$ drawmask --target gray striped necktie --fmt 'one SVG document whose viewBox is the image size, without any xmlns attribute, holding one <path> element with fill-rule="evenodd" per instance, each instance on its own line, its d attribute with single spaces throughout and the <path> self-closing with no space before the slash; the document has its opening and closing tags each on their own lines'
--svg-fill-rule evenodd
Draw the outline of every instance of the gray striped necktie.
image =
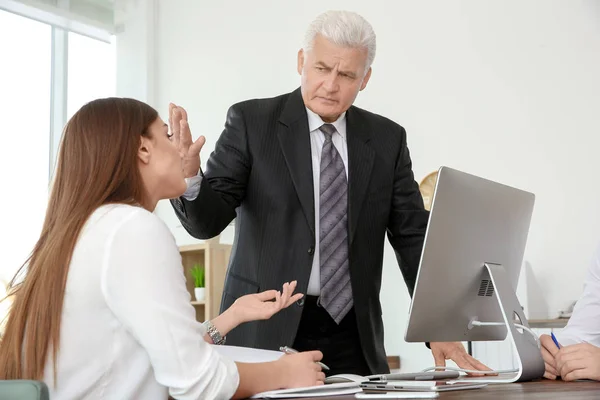
<svg viewBox="0 0 600 400">
<path fill-rule="evenodd" d="M 325 140 L 322 151 L 320 169 L 320 274 L 321 286 L 320 303 L 338 324 L 353 306 L 353 299 L 349 268 L 348 251 L 348 230 L 347 217 L 348 187 L 345 167 L 340 155 L 332 142 L 332 135 L 336 132 L 336 128 L 330 124 L 325 124 L 320 127 L 325 136 Z"/>
</svg>

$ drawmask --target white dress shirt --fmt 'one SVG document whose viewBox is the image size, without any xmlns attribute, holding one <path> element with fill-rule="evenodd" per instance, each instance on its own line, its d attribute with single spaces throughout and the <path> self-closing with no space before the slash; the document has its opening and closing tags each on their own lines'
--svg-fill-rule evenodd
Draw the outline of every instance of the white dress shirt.
<svg viewBox="0 0 600 400">
<path fill-rule="evenodd" d="M 322 150 L 325 139 L 324 135 L 319 129 L 324 123 L 319 115 L 306 108 L 310 133 L 311 153 L 313 176 L 315 207 L 315 231 L 316 235 L 314 257 L 308 287 L 307 294 L 317 296 L 320 294 L 320 253 L 319 249 L 320 241 L 320 226 L 319 222 L 320 218 L 320 205 L 319 201 L 320 187 L 320 163 Z M 346 170 L 346 177 L 348 177 L 348 155 L 346 135 L 346 119 L 344 113 L 333 124 L 338 132 L 332 136 L 332 141 L 337 150 L 340 155 Z M 183 197 L 191 201 L 197 197 L 200 190 L 201 176 L 197 176 L 186 179 L 187 185 L 187 189 Z"/>
<path fill-rule="evenodd" d="M 76 244 L 68 273 L 61 323 L 56 386 L 53 381 L 54 366 L 50 355 L 45 369 L 44 380 L 50 389 L 50 396 L 53 400 L 70 399 L 166 399 L 169 395 L 178 399 L 230 399 L 239 384 L 239 376 L 235 363 L 220 356 L 213 347 L 203 340 L 205 329 L 195 318 L 195 310 L 190 303 L 191 297 L 187 290 L 180 255 L 174 239 L 166 225 L 155 215 L 139 207 L 124 205 L 105 205 L 95 211 L 86 224 Z"/>
<path fill-rule="evenodd" d="M 595 252 L 584 283 L 584 290 L 582 295 L 577 302 L 572 315 L 566 327 L 562 330 L 555 334 L 561 345 L 569 345 L 583 342 L 587 342 L 600 347 L 600 244 Z"/>
</svg>

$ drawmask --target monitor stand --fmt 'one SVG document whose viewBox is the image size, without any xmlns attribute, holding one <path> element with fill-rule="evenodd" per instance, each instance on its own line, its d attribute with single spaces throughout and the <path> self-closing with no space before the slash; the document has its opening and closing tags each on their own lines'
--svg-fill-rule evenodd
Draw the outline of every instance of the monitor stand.
<svg viewBox="0 0 600 400">
<path fill-rule="evenodd" d="M 519 365 L 518 372 L 511 374 L 500 374 L 497 376 L 471 377 L 467 376 L 459 379 L 462 381 L 471 381 L 491 383 L 507 383 L 527 381 L 542 378 L 545 371 L 545 367 L 541 352 L 535 340 L 528 331 L 519 331 L 514 324 L 515 320 L 514 315 L 516 314 L 520 320 L 520 324 L 529 328 L 528 322 L 524 314 L 515 292 L 502 265 L 490 263 L 484 263 L 485 268 L 482 279 L 486 279 L 488 274 L 493 284 L 495 293 L 504 319 L 504 323 L 507 328 L 508 337 L 517 355 L 517 360 Z M 483 322 L 496 322 L 494 321 L 480 321 Z"/>
</svg>

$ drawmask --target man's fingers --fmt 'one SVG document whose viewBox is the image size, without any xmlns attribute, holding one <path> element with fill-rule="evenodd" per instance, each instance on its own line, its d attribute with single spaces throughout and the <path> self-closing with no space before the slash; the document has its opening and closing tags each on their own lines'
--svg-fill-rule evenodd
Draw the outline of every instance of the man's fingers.
<svg viewBox="0 0 600 400">
<path fill-rule="evenodd" d="M 174 109 L 171 115 L 171 121 L 173 126 L 172 127 L 174 132 L 178 132 L 180 127 L 180 121 L 182 120 L 181 113 L 178 108 L 174 108 Z"/>
<path fill-rule="evenodd" d="M 189 153 L 193 155 L 199 154 L 207 139 L 203 136 L 201 136 L 190 146 Z"/>
<path fill-rule="evenodd" d="M 434 358 L 435 366 L 445 366 L 445 358 L 442 352 L 437 350 L 433 350 L 432 353 Z"/>
<path fill-rule="evenodd" d="M 461 369 L 477 371 L 491 371 L 491 369 L 467 353 L 464 347 L 460 342 L 441 345 L 436 344 L 431 346 L 435 361 L 436 366 L 445 366 L 445 359 L 449 359 L 456 363 Z M 471 372 L 467 374 L 476 376 L 485 375 L 481 373 Z"/>
<path fill-rule="evenodd" d="M 472 360 L 467 357 L 463 356 L 456 360 L 453 360 L 459 367 L 468 370 L 479 370 L 476 365 L 472 362 Z M 472 372 L 469 372 L 468 375 L 475 376 L 482 376 L 485 374 L 480 374 Z"/>
<path fill-rule="evenodd" d="M 457 354 L 456 353 L 449 358 L 459 366 L 457 367 L 468 370 L 481 371 L 490 371 L 491 369 L 476 359 L 465 352 L 461 352 Z M 473 372 L 469 372 L 468 375 L 473 376 L 482 376 L 486 374 Z"/>
<path fill-rule="evenodd" d="M 181 156 L 184 156 L 184 154 L 181 150 L 180 145 L 180 139 L 181 137 L 179 132 L 177 133 L 174 132 L 173 129 L 170 129 L 172 136 L 172 140 L 176 148 L 178 149 Z M 169 120 L 169 124 L 171 125 L 171 123 Z"/>
<path fill-rule="evenodd" d="M 168 114 L 169 124 L 171 125 L 173 117 L 174 117 L 174 112 L 176 108 L 176 105 L 173 103 L 169 103 L 169 110 Z M 171 126 L 170 126 L 171 128 L 173 127 Z"/>
<path fill-rule="evenodd" d="M 476 370 L 486 371 L 490 371 L 493 370 L 478 360 L 471 356 L 468 356 L 470 363 L 474 366 Z M 491 374 L 487 374 L 485 375 L 489 375 Z"/>
<path fill-rule="evenodd" d="M 169 124 L 169 128 L 171 132 L 173 140 L 177 148 L 180 149 L 180 154 L 181 152 L 180 146 L 181 142 L 181 118 L 176 106 L 171 104 L 170 107 Z"/>
<path fill-rule="evenodd" d="M 191 134 L 187 120 L 181 119 L 179 121 L 180 137 L 180 141 L 183 146 L 187 149 L 192 145 L 192 139 Z"/>
<path fill-rule="evenodd" d="M 169 104 L 168 121 L 169 129 L 172 134 L 173 132 L 173 110 L 174 106 L 173 103 L 171 103 Z"/>
</svg>

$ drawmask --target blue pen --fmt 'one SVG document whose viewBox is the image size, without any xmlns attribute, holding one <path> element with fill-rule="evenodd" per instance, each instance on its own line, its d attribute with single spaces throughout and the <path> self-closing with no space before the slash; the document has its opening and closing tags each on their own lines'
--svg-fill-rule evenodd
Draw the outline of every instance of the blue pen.
<svg viewBox="0 0 600 400">
<path fill-rule="evenodd" d="M 558 341 L 553 332 L 551 332 L 551 337 L 558 349 L 562 348 L 561 347 Z"/>
</svg>

